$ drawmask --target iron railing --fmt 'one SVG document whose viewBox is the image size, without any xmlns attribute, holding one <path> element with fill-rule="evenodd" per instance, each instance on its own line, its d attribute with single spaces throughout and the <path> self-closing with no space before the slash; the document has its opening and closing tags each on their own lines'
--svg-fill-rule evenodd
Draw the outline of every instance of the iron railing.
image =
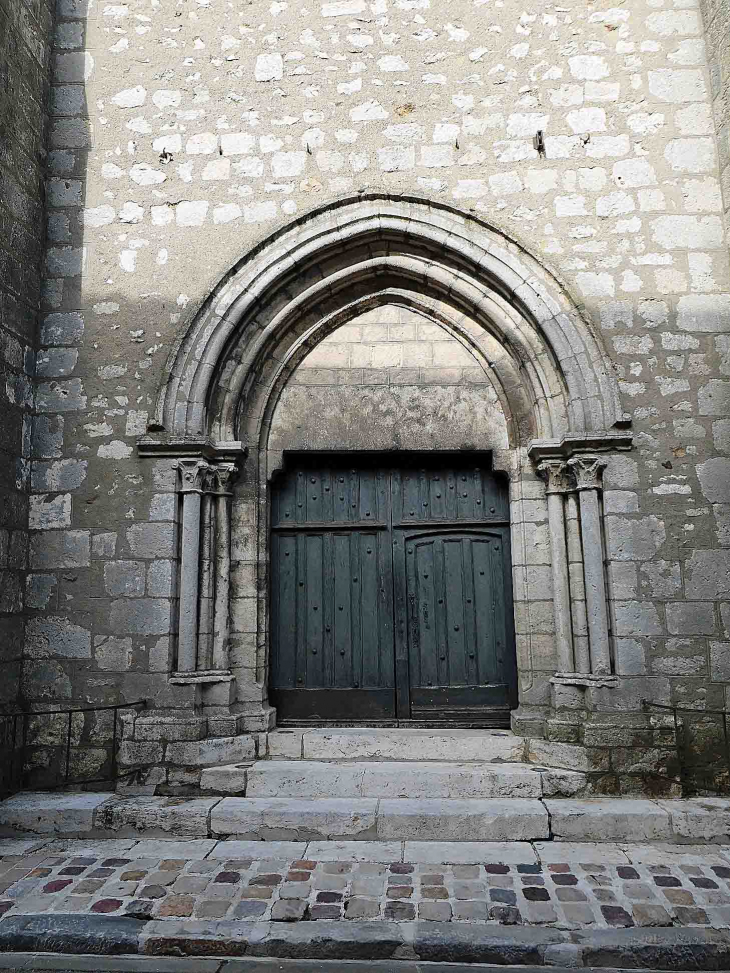
<svg viewBox="0 0 730 973">
<path fill-rule="evenodd" d="M 648 771 L 643 773 L 680 785 L 684 797 L 706 794 L 730 795 L 730 711 L 715 709 L 703 709 L 679 705 L 663 704 L 644 699 L 642 703 L 643 708 L 671 714 L 671 727 L 673 731 L 676 774 Z"/>
<path fill-rule="evenodd" d="M 0 717 L 0 797 L 5 797 L 24 788 L 28 775 L 28 755 L 33 748 L 60 751 L 61 761 L 55 772 L 51 769 L 52 780 L 40 783 L 33 781 L 32 790 L 51 790 L 62 787 L 109 783 L 131 775 L 137 770 L 119 774 L 117 763 L 118 716 L 120 710 L 145 708 L 145 699 L 130 703 L 125 702 L 104 706 L 91 706 L 72 709 L 60 709 L 36 711 L 20 711 Z M 74 716 L 79 714 L 112 712 L 112 724 L 111 740 L 94 741 L 96 749 L 110 747 L 109 773 L 102 776 L 90 777 L 75 777 L 71 775 L 73 730 Z M 29 728 L 33 722 L 56 716 L 66 717 L 65 726 L 65 742 L 61 744 L 36 744 L 29 739 Z"/>
</svg>

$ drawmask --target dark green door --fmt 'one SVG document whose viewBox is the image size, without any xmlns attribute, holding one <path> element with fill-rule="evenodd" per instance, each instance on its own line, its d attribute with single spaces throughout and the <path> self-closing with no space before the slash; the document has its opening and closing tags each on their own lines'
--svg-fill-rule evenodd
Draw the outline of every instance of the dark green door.
<svg viewBox="0 0 730 973">
<path fill-rule="evenodd" d="M 377 723 L 394 721 L 455 722 L 495 726 L 509 726 L 509 710 L 517 703 L 506 485 L 483 465 L 468 466 L 448 458 L 422 458 L 396 466 L 374 457 L 365 465 L 361 455 L 356 466 L 331 458 L 300 458 L 277 480 L 272 503 L 271 698 L 281 722 Z"/>
</svg>

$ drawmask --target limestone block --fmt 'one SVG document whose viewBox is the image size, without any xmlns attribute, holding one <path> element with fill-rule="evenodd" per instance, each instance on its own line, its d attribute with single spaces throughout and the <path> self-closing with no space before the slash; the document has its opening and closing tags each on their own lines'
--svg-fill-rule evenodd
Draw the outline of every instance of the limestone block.
<svg viewBox="0 0 730 973">
<path fill-rule="evenodd" d="M 664 800 L 656 802 L 670 814 L 672 832 L 676 840 L 684 843 L 695 842 L 709 842 L 726 843 L 730 842 L 730 800 L 721 798 L 694 798 L 679 800 Z"/>
<path fill-rule="evenodd" d="M 100 811 L 97 817 L 98 826 L 107 830 L 132 834 L 136 831 L 148 834 L 168 834 L 198 836 L 208 834 L 208 814 L 220 799 L 216 798 L 192 799 L 184 800 L 161 797 L 134 797 L 132 798 L 112 798 Z"/>
<path fill-rule="evenodd" d="M 537 857 L 531 843 L 516 841 L 501 841 L 497 842 L 485 841 L 417 841 L 405 840 L 404 860 L 411 863 L 434 864 L 475 864 L 484 862 L 497 863 L 537 863 Z"/>
<path fill-rule="evenodd" d="M 667 604 L 666 609 L 667 626 L 670 633 L 680 635 L 701 635 L 713 634 L 716 629 L 713 604 L 708 602 L 680 602 Z"/>
<path fill-rule="evenodd" d="M 342 764 L 299 760 L 283 761 L 258 761 L 250 768 L 246 797 L 283 797 L 288 796 L 315 799 L 331 797 L 363 797 L 363 779 L 367 765 L 358 763 Z M 381 795 L 368 794 L 369 798 Z"/>
<path fill-rule="evenodd" d="M 267 753 L 271 757 L 294 758 L 298 759 L 302 757 L 302 739 L 305 731 L 297 730 L 287 730 L 277 729 L 268 734 L 266 738 Z"/>
<path fill-rule="evenodd" d="M 165 754 L 166 763 L 190 766 L 213 766 L 219 764 L 231 764 L 253 759 L 255 755 L 255 742 L 253 737 L 248 735 L 227 737 L 211 738 L 188 742 L 177 742 L 168 744 Z"/>
<path fill-rule="evenodd" d="M 614 516 L 607 516 L 605 520 L 607 533 L 608 558 L 619 560 L 641 561 L 653 558 L 663 545 L 666 539 L 665 524 L 655 516 L 651 515 L 643 518 L 634 518 Z"/>
<path fill-rule="evenodd" d="M 356 760 L 400 760 L 491 761 L 521 761 L 524 750 L 524 740 L 506 731 L 435 730 L 399 729 L 394 731 L 367 729 L 330 730 L 305 730 L 303 742 L 303 755 L 305 759 Z"/>
<path fill-rule="evenodd" d="M 695 550 L 687 560 L 686 571 L 685 592 L 687 599 L 706 600 L 716 600 L 730 595 L 730 550 Z"/>
<path fill-rule="evenodd" d="M 111 800 L 110 795 L 105 793 L 73 793 L 49 792 L 47 793 L 24 793 L 16 795 L 0 803 L 0 833 L 11 834 L 15 831 L 42 834 L 74 834 L 92 831 L 95 813 Z"/>
<path fill-rule="evenodd" d="M 138 741 L 150 741 L 159 742 L 200 740 L 205 736 L 206 724 L 203 718 L 180 719 L 148 716 L 138 716 L 134 722 L 134 739 Z"/>
<path fill-rule="evenodd" d="M 575 745 L 537 739 L 528 739 L 528 759 L 531 763 L 546 767 L 561 768 L 577 771 L 602 770 L 608 770 L 608 753 Z"/>
<path fill-rule="evenodd" d="M 474 840 L 486 841 L 531 840 L 548 837 L 549 829 L 547 811 L 539 800 L 514 799 L 458 800 L 381 800 L 378 809 L 377 834 L 379 839 L 396 839 L 453 841 Z"/>
<path fill-rule="evenodd" d="M 212 792 L 216 794 L 237 795 L 244 795 L 246 791 L 248 765 L 230 765 L 203 769 L 200 778 L 200 787 L 202 792 Z"/>
<path fill-rule="evenodd" d="M 291 798 L 224 798 L 211 811 L 211 827 L 214 834 L 269 839 L 322 838 L 375 838 L 377 800 L 335 799 L 310 801 Z"/>
<path fill-rule="evenodd" d="M 646 800 L 618 799 L 602 799 L 564 800 L 546 800 L 545 804 L 550 812 L 553 837 L 557 840 L 584 841 L 646 841 L 671 838 L 670 814 L 656 802 Z"/>
</svg>

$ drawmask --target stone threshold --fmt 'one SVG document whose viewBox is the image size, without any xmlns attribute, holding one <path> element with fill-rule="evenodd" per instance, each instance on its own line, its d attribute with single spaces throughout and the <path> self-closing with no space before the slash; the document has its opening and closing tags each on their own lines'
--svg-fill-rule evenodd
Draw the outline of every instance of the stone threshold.
<svg viewBox="0 0 730 973">
<path fill-rule="evenodd" d="M 0 803 L 0 835 L 52 835 L 110 837 L 240 838 L 253 840 L 458 841 L 627 841 L 706 842 L 730 843 L 730 800 L 717 798 L 658 800 L 619 798 L 549 799 L 506 798 L 470 799 L 374 799 L 352 798 L 309 800 L 294 798 L 203 798 L 123 797 L 101 793 L 20 793 Z"/>
<path fill-rule="evenodd" d="M 292 958 L 320 960 L 391 960 L 396 971 L 402 961 L 450 962 L 582 968 L 601 967 L 665 970 L 687 969 L 704 970 L 727 969 L 730 964 L 730 932 L 692 928 L 634 929 L 571 931 L 525 927 L 446 925 L 420 921 L 305 921 L 286 923 L 231 920 L 145 920 L 128 917 L 56 915 L 17 915 L 0 921 L 0 951 L 129 956 Z"/>
</svg>

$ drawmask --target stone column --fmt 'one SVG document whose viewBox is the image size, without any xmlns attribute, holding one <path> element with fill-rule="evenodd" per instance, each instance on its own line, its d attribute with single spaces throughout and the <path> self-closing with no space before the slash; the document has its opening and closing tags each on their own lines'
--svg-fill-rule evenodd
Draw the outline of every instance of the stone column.
<svg viewBox="0 0 730 973">
<path fill-rule="evenodd" d="M 229 489 L 237 469 L 235 463 L 218 463 L 216 467 L 216 481 L 215 510 L 216 524 L 215 547 L 215 592 L 213 638 L 213 669 L 224 670 L 228 668 L 229 601 L 230 577 L 230 506 L 232 493 Z"/>
<path fill-rule="evenodd" d="M 215 505 L 214 491 L 215 487 L 215 474 L 210 469 L 204 477 L 204 489 L 201 502 L 201 542 L 199 596 L 198 640 L 196 670 L 206 670 L 211 669 L 214 584 L 214 560 L 215 554 L 214 543 Z"/>
<path fill-rule="evenodd" d="M 580 528 L 579 502 L 577 493 L 572 486 L 566 497 L 566 530 L 568 545 L 568 566 L 570 582 L 574 661 L 576 673 L 587 675 L 591 674 L 591 669 L 586 610 L 583 556 Z"/>
<path fill-rule="evenodd" d="M 568 463 L 576 476 L 576 484 L 579 495 L 586 603 L 590 651 L 591 669 L 592 675 L 605 676 L 611 674 L 611 666 L 608 630 L 608 620 L 601 514 L 599 493 L 601 489 L 602 472 L 607 464 L 605 460 L 593 455 L 574 456 Z"/>
<path fill-rule="evenodd" d="M 537 472 L 545 480 L 547 497 L 552 569 L 553 597 L 558 669 L 559 673 L 572 673 L 574 669 L 571 611 L 564 505 L 564 495 L 567 487 L 566 478 L 566 464 L 561 460 L 547 460 L 538 465 Z"/>
<path fill-rule="evenodd" d="M 182 515 L 181 550 L 179 598 L 177 672 L 186 673 L 196 670 L 197 655 L 201 502 L 203 478 L 209 468 L 206 462 L 197 459 L 179 460 L 178 465 L 181 475 Z"/>
</svg>

